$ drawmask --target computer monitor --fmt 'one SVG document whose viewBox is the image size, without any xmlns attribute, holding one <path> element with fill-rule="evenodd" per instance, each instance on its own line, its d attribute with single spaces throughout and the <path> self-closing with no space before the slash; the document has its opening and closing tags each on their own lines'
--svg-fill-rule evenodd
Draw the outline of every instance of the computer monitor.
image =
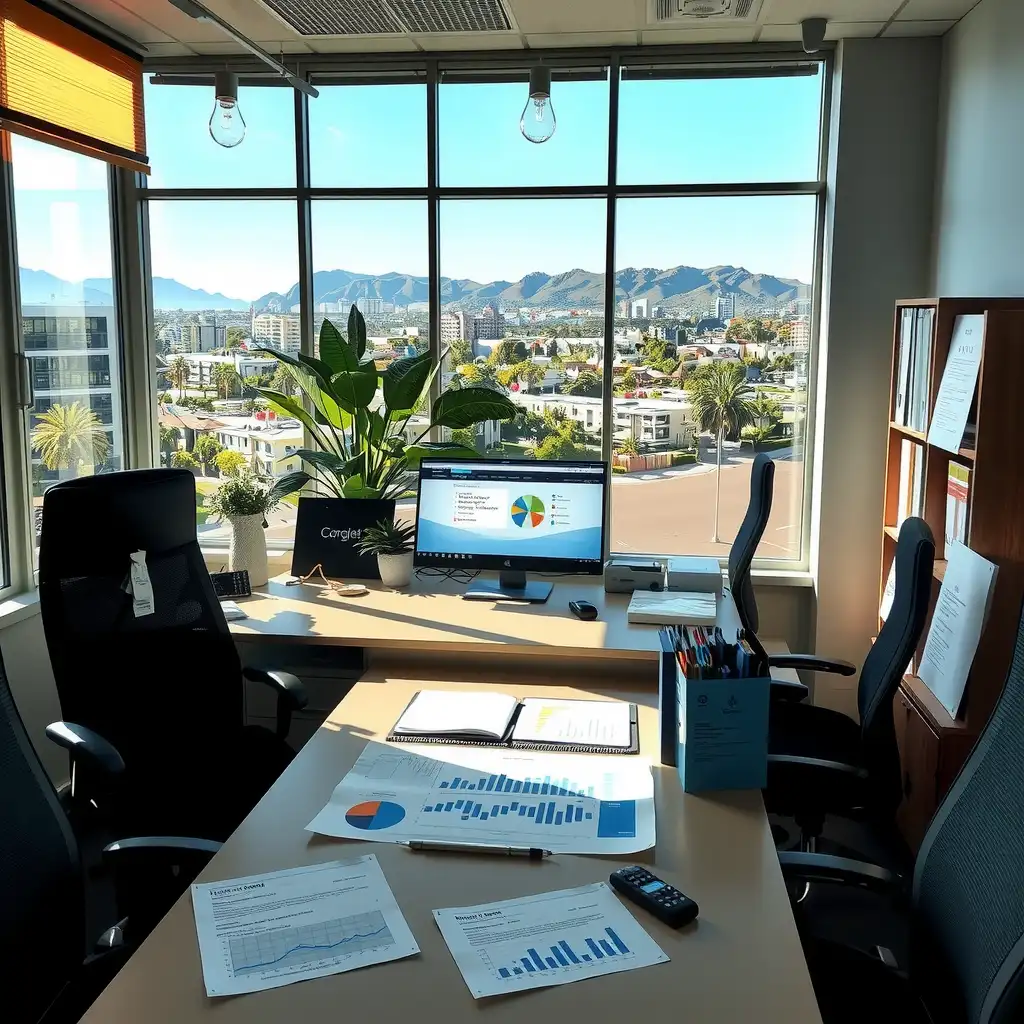
<svg viewBox="0 0 1024 1024">
<path fill-rule="evenodd" d="M 547 601 L 553 585 L 526 580 L 526 571 L 599 575 L 603 572 L 608 469 L 606 463 L 520 460 L 424 458 L 420 464 L 414 566 L 500 571 L 499 584 L 479 583 L 469 587 L 464 596 L 469 599 L 492 600 L 504 598 L 537 602 Z"/>
</svg>

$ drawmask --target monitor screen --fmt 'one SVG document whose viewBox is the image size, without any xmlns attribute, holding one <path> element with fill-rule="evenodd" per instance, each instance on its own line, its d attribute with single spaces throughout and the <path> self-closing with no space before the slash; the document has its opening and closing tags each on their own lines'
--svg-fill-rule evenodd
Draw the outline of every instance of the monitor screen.
<svg viewBox="0 0 1024 1024">
<path fill-rule="evenodd" d="M 457 567 L 471 569 L 506 569 L 601 574 L 603 567 L 607 466 L 603 463 L 508 460 L 450 460 L 423 459 L 420 470 L 415 557 L 416 567 Z"/>
</svg>

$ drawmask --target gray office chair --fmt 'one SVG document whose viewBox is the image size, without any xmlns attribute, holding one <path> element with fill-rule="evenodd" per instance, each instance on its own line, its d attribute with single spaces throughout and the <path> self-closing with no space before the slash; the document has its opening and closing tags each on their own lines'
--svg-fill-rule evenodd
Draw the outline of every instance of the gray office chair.
<svg viewBox="0 0 1024 1024">
<path fill-rule="evenodd" d="M 909 953 L 906 971 L 901 973 L 884 947 L 872 954 L 851 949 L 814 937 L 823 922 L 814 920 L 813 907 L 798 914 L 813 981 L 825 1024 L 861 1024 L 883 1012 L 886 1019 L 910 1024 L 1018 1024 L 1024 1017 L 1024 795 L 1024 618 L 1022 614 L 1014 656 L 1000 700 L 972 752 L 934 816 L 917 855 L 908 909 Z M 787 880 L 861 887 L 900 897 L 899 881 L 878 865 L 813 853 L 782 853 L 780 858 Z"/>
<path fill-rule="evenodd" d="M 130 915 L 102 935 L 89 954 L 86 939 L 85 888 L 78 844 L 54 790 L 32 746 L 11 694 L 0 658 L 0 973 L 0 1018 L 7 1024 L 76 1021 L 126 960 L 134 942 L 143 936 L 218 847 L 212 842 L 175 838 L 136 839 L 109 847 L 105 854 L 116 873 L 120 861 L 133 877 L 128 886 L 143 902 L 132 906 L 118 905 Z M 49 728 L 73 739 L 82 760 L 92 760 L 99 770 L 117 776 L 124 767 L 119 755 L 102 738 L 79 726 L 62 722 Z"/>
</svg>

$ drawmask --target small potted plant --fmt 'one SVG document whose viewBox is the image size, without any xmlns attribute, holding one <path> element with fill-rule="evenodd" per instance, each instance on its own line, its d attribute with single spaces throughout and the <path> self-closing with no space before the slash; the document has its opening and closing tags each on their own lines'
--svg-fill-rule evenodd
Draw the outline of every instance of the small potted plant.
<svg viewBox="0 0 1024 1024">
<path fill-rule="evenodd" d="M 268 580 L 268 560 L 265 533 L 267 514 L 280 503 L 282 495 L 249 470 L 224 481 L 207 501 L 205 507 L 218 518 L 229 522 L 231 530 L 229 565 L 230 571 L 248 571 L 251 587 L 264 586 Z"/>
<path fill-rule="evenodd" d="M 394 588 L 406 587 L 411 581 L 413 566 L 413 550 L 414 526 L 409 523 L 384 519 L 364 529 L 357 546 L 362 554 L 376 555 L 381 580 L 387 586 Z"/>
</svg>

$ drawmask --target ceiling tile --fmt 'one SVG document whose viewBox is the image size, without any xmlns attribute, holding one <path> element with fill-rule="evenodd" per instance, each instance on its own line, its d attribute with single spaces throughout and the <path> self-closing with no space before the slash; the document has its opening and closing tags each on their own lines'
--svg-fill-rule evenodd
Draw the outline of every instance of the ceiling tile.
<svg viewBox="0 0 1024 1024">
<path fill-rule="evenodd" d="M 345 53 L 366 52 L 383 53 L 416 51 L 417 47 L 409 37 L 397 35 L 390 36 L 310 37 L 305 41 L 316 53 Z"/>
<path fill-rule="evenodd" d="M 910 0 L 897 17 L 899 21 L 958 19 L 964 16 L 977 5 L 978 0 Z"/>
<path fill-rule="evenodd" d="M 737 43 L 753 41 L 758 26 L 754 23 L 746 26 L 711 25 L 706 28 L 680 28 L 649 30 L 642 32 L 642 45 L 648 45 L 693 43 Z"/>
<path fill-rule="evenodd" d="M 545 0 L 508 0 L 519 30 L 525 34 L 578 33 L 635 30 L 642 28 L 646 21 L 646 0 Z"/>
<path fill-rule="evenodd" d="M 766 24 L 797 24 L 805 18 L 816 17 L 825 17 L 838 22 L 849 23 L 860 21 L 886 22 L 900 6 L 901 0 L 767 0 L 760 19 Z"/>
<path fill-rule="evenodd" d="M 154 43 L 148 44 L 148 57 L 153 58 L 188 56 L 194 55 L 195 51 L 190 47 L 185 44 L 175 41 L 164 43 Z"/>
<path fill-rule="evenodd" d="M 526 37 L 529 46 L 537 48 L 571 46 L 569 47 L 604 46 L 628 46 L 635 45 L 637 40 L 637 33 L 633 31 L 615 32 L 572 33 L 546 34 L 531 34 Z"/>
<path fill-rule="evenodd" d="M 152 42 L 167 42 L 171 40 L 170 36 L 134 13 L 112 0 L 77 0 L 74 6 L 112 28 L 137 41 L 148 44 Z"/>
<path fill-rule="evenodd" d="M 520 35 L 510 32 L 500 33 L 467 33 L 415 35 L 411 37 L 422 49 L 430 51 L 450 51 L 504 49 L 523 49 L 523 44 Z"/>
<path fill-rule="evenodd" d="M 890 25 L 884 33 L 884 37 L 918 37 L 943 35 L 956 24 L 956 19 L 948 20 L 916 21 L 906 21 L 898 20 Z"/>
<path fill-rule="evenodd" d="M 864 37 L 874 37 L 885 27 L 885 22 L 854 22 L 850 23 L 836 22 L 830 22 L 826 29 L 825 40 L 838 40 L 843 38 Z"/>
<path fill-rule="evenodd" d="M 799 42 L 801 38 L 801 31 L 799 25 L 794 24 L 790 25 L 762 25 L 758 41 L 763 42 Z"/>
</svg>

